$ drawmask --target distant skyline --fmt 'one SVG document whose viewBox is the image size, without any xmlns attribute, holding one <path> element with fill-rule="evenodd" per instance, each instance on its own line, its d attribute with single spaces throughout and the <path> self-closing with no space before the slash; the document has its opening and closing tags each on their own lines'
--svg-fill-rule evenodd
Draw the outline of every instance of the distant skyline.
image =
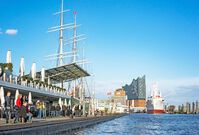
<svg viewBox="0 0 199 135">
<path fill-rule="evenodd" d="M 182 0 L 178 1 L 170 0 L 95 0 L 64 0 L 65 9 L 71 9 L 71 12 L 65 14 L 65 22 L 69 23 L 73 21 L 72 11 L 77 11 L 77 22 L 83 25 L 78 29 L 78 33 L 82 34 L 86 34 L 87 39 L 78 46 L 81 51 L 84 47 L 86 57 L 92 62 L 89 66 L 88 70 L 94 74 L 94 78 L 96 90 L 96 94 L 98 98 L 107 98 L 106 93 L 115 89 L 121 87 L 127 83 L 130 84 L 132 79 L 146 74 L 147 92 L 149 96 L 152 82 L 158 82 L 159 87 L 166 102 L 170 104 L 181 104 L 187 101 L 194 101 L 199 98 L 199 44 L 198 40 L 199 34 L 199 0 Z M 58 33 L 46 33 L 48 28 L 59 24 L 59 18 L 51 14 L 60 10 L 60 0 L 55 0 L 51 1 L 47 0 L 0 0 L 0 62 L 5 62 L 7 49 L 12 51 L 12 61 L 14 65 L 14 73 L 18 75 L 19 69 L 19 64 L 21 56 L 25 57 L 26 73 L 28 73 L 33 62 L 37 62 L 37 71 L 43 66 L 47 68 L 55 64 L 44 60 L 45 55 L 56 53 L 58 48 Z M 68 37 L 67 31 L 64 36 Z M 65 49 L 69 48 L 65 45 Z"/>
</svg>

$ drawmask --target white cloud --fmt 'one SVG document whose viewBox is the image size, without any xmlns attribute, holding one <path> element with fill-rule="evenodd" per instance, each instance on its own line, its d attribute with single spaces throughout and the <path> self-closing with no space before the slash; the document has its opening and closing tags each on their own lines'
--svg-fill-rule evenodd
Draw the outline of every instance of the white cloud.
<svg viewBox="0 0 199 135">
<path fill-rule="evenodd" d="M 18 30 L 16 29 L 7 29 L 5 33 L 9 35 L 16 35 L 18 32 Z"/>
</svg>

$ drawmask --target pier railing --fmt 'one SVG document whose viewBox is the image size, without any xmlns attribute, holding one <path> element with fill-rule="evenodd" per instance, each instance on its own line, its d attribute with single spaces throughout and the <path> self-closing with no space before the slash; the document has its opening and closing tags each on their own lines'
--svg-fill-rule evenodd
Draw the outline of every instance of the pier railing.
<svg viewBox="0 0 199 135">
<path fill-rule="evenodd" d="M 32 92 L 34 92 L 38 91 L 50 93 L 54 95 L 60 95 L 70 97 L 67 94 L 66 90 L 62 89 L 61 89 L 58 87 L 50 85 L 46 85 L 45 83 L 41 83 L 34 81 L 29 81 L 28 79 L 24 79 L 17 77 L 19 76 L 13 75 L 6 75 L 5 72 L 1 78 L 0 76 L 0 80 L 4 82 L 6 83 L 4 84 L 12 84 L 16 86 L 22 86 L 27 88 L 31 88 L 32 90 L 36 90 Z M 26 89 L 29 90 L 31 89 Z"/>
</svg>

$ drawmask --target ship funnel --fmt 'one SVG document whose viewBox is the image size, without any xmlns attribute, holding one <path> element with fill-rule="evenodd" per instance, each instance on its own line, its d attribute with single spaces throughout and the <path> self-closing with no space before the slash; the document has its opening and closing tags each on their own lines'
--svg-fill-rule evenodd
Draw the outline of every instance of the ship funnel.
<svg viewBox="0 0 199 135">
<path fill-rule="evenodd" d="M 31 76 L 33 79 L 34 81 L 36 78 L 36 63 L 33 63 L 31 69 Z"/>
<path fill-rule="evenodd" d="M 43 81 L 44 83 L 45 79 L 45 68 L 42 68 L 41 73 L 41 81 Z"/>
<path fill-rule="evenodd" d="M 11 63 L 11 51 L 9 51 L 11 50 L 7 51 L 6 62 L 7 63 Z"/>
<path fill-rule="evenodd" d="M 24 76 L 25 74 L 25 65 L 24 58 L 22 56 L 20 63 L 20 67 L 19 72 L 20 76 Z"/>
</svg>

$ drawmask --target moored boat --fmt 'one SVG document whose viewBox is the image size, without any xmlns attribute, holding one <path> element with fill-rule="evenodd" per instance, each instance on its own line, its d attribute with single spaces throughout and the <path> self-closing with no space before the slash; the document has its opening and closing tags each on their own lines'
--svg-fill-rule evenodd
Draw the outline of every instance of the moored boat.
<svg viewBox="0 0 199 135">
<path fill-rule="evenodd" d="M 152 96 L 148 97 L 147 104 L 147 113 L 152 114 L 161 114 L 165 112 L 164 109 L 164 105 L 163 101 L 164 101 L 162 97 L 161 98 L 161 94 L 157 86 L 157 84 L 154 84 L 152 90 L 151 95 Z"/>
</svg>

